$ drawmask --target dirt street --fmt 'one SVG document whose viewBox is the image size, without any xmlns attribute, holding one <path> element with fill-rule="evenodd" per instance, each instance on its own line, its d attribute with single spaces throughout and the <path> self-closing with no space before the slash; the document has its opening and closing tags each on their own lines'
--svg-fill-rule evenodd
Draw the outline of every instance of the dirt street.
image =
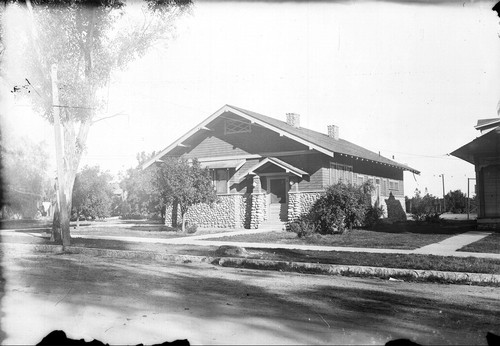
<svg viewBox="0 0 500 346">
<path fill-rule="evenodd" d="M 454 285 L 418 284 L 367 279 L 246 270 L 194 264 L 178 265 L 129 259 L 95 258 L 77 255 L 32 254 L 27 251 L 3 251 L 2 267 L 5 284 L 3 289 L 1 325 L 3 344 L 33 344 L 54 329 L 62 329 L 72 338 L 97 339 L 110 344 L 149 344 L 186 338 L 193 344 L 381 344 L 399 338 L 408 338 L 421 344 L 486 344 L 485 333 L 490 331 L 500 335 L 500 305 L 498 288 Z"/>
</svg>

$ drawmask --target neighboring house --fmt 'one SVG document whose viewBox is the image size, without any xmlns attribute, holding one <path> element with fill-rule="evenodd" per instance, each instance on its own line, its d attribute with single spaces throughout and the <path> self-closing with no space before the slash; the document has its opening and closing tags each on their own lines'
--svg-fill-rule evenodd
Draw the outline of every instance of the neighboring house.
<svg viewBox="0 0 500 346">
<path fill-rule="evenodd" d="M 111 182 L 110 184 L 113 196 L 113 197 L 118 199 L 121 201 L 125 200 L 126 198 L 126 194 L 120 186 L 118 182 Z"/>
<path fill-rule="evenodd" d="M 481 132 L 480 136 L 450 154 L 473 164 L 475 167 L 478 202 L 478 218 L 477 220 L 479 228 L 493 228 L 500 229 L 500 118 L 478 120 L 475 128 Z"/>
<path fill-rule="evenodd" d="M 326 187 L 341 181 L 358 185 L 368 180 L 372 181 L 376 189 L 371 200 L 385 207 L 390 193 L 404 207 L 403 171 L 408 171 L 419 174 L 417 170 L 393 161 L 345 140 L 339 138 L 339 127 L 330 125 L 326 134 L 300 127 L 299 114 L 287 113 L 286 122 L 227 104 L 144 164 L 144 169 L 165 157 L 197 158 L 203 167 L 210 169 L 220 202 L 211 206 L 197 205 L 190 208 L 187 215 L 188 222 L 203 227 L 246 228 L 259 228 L 291 221 L 307 211 L 317 198 L 324 192 Z M 173 221 L 167 217 L 171 214 L 168 210 L 166 223 Z"/>
</svg>

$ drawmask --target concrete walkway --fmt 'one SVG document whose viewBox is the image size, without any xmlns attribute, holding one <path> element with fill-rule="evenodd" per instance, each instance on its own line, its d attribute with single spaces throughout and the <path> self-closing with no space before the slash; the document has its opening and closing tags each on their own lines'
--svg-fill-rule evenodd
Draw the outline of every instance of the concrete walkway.
<svg viewBox="0 0 500 346">
<path fill-rule="evenodd" d="M 229 237 L 240 235 L 258 234 L 272 232 L 277 232 L 269 229 L 263 229 L 249 230 L 245 229 L 226 232 L 173 238 L 160 238 L 124 236 L 77 235 L 72 235 L 72 238 L 114 240 L 141 243 L 147 243 L 181 245 L 208 246 L 235 246 L 247 248 L 286 249 L 293 250 L 316 251 L 333 251 L 398 254 L 420 254 L 442 256 L 486 258 L 493 259 L 500 259 L 500 254 L 468 252 L 462 252 L 457 250 L 469 244 L 484 238 L 493 233 L 490 232 L 478 231 L 469 231 L 446 239 L 440 242 L 432 244 L 416 249 L 411 250 L 405 249 L 393 249 L 327 246 L 295 244 L 261 243 L 253 242 L 241 242 L 222 240 L 216 238 Z M 13 234 L 25 236 L 48 237 L 35 233 L 16 233 L 15 230 L 1 230 L 0 234 Z"/>
<path fill-rule="evenodd" d="M 428 245 L 415 250 L 414 249 L 415 253 L 427 254 L 446 253 L 452 253 L 469 244 L 473 243 L 482 239 L 492 234 L 491 232 L 477 231 L 470 231 L 446 239 L 440 242 Z"/>
</svg>

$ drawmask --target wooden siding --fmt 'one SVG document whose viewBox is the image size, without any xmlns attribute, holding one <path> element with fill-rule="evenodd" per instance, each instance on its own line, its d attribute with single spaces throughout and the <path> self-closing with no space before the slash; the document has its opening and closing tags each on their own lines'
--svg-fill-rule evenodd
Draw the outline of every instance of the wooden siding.
<svg viewBox="0 0 500 346">
<path fill-rule="evenodd" d="M 182 156 L 189 158 L 194 158 L 215 157 L 219 156 L 240 155 L 249 154 L 249 152 L 239 147 L 237 147 L 226 141 L 224 139 L 213 136 L 207 136 L 198 143 L 190 150 Z"/>
<path fill-rule="evenodd" d="M 309 176 L 303 179 L 299 179 L 299 191 L 312 191 L 321 190 L 325 188 L 323 183 L 324 179 L 324 164 L 326 156 L 319 153 L 317 154 L 302 155 L 286 156 L 278 157 L 279 159 L 305 171 L 309 173 Z"/>
<path fill-rule="evenodd" d="M 482 172 L 483 176 L 482 182 L 483 180 L 484 201 L 481 210 L 483 210 L 482 217 L 500 217 L 500 165 L 493 165 L 482 168 Z"/>
</svg>

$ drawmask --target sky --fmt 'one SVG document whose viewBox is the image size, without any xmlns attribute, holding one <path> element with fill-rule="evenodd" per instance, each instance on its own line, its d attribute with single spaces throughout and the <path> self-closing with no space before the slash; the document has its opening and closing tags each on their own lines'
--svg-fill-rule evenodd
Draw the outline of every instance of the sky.
<svg viewBox="0 0 500 346">
<path fill-rule="evenodd" d="M 500 24 L 495 12 L 490 11 L 495 2 L 448 2 L 437 4 L 362 1 L 322 2 L 233 2 L 201 1 L 195 3 L 190 13 L 179 20 L 175 38 L 165 47 L 157 47 L 122 71 L 114 74 L 108 89 L 107 115 L 118 113 L 122 115 L 96 123 L 91 130 L 81 165 L 96 165 L 115 174 L 136 165 L 136 152 L 160 151 L 224 105 L 229 104 L 283 120 L 288 112 L 300 113 L 300 125 L 326 134 L 327 124 L 340 126 L 340 137 L 421 171 L 420 176 L 405 172 L 405 195 L 412 196 L 415 189 L 442 196 L 444 175 L 445 191 L 460 189 L 466 193 L 468 178 L 475 177 L 473 164 L 446 155 L 480 135 L 474 128 L 478 119 L 497 117 L 497 106 L 500 99 Z M 25 133 L 38 140 L 44 139 L 50 150 L 54 140 L 51 128 L 12 96 L 4 105 L 3 126 L 10 131 Z"/>
</svg>

